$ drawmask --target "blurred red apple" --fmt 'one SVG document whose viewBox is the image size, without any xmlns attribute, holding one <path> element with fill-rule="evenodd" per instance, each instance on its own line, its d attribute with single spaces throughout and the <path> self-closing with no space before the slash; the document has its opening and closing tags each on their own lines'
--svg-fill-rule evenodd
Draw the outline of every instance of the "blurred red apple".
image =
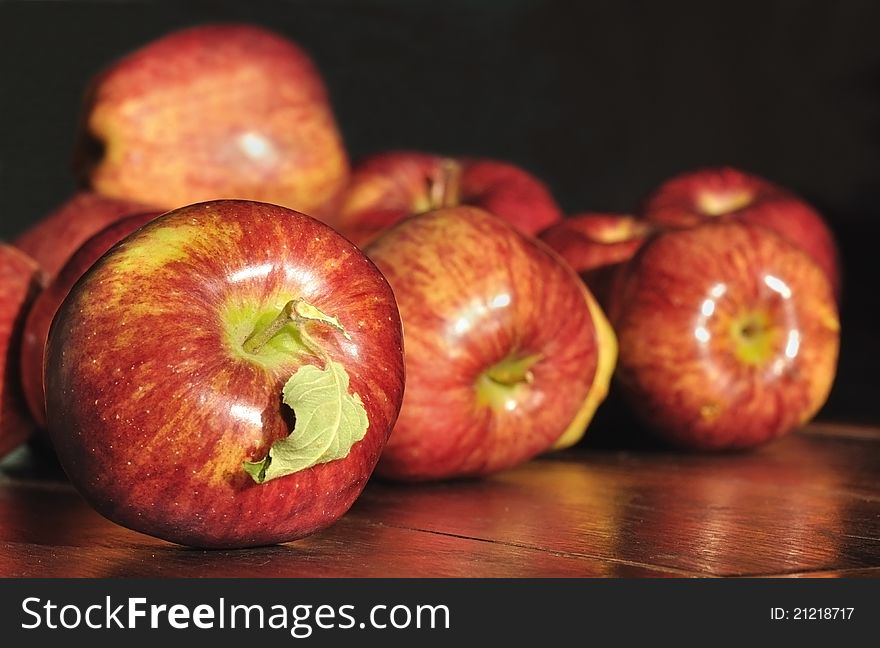
<svg viewBox="0 0 880 648">
<path fill-rule="evenodd" d="M 826 400 L 835 375 L 839 341 L 839 324 L 835 300 L 828 277 L 809 256 L 768 228 L 741 221 L 726 221 L 666 232 L 648 242 L 617 276 L 608 313 L 619 339 L 618 379 L 633 405 L 650 427 L 668 440 L 682 447 L 703 450 L 748 448 L 789 432 L 810 420 Z"/>
<path fill-rule="evenodd" d="M 557 441 L 572 443 L 584 432 L 600 399 L 590 393 L 604 395 L 612 370 L 601 358 L 599 329 L 605 322 L 594 322 L 589 292 L 571 269 L 545 245 L 516 231 L 511 225 L 483 210 L 462 206 L 442 209 L 407 219 L 377 238 L 366 250 L 390 283 L 398 301 L 405 332 L 407 385 L 400 416 L 376 470 L 384 476 L 404 480 L 426 480 L 488 474 L 520 463 L 554 446 Z"/>
<path fill-rule="evenodd" d="M 382 274 L 358 249 L 324 223 L 275 205 L 237 200 L 201 203 L 163 214 L 116 244 L 73 287 L 53 320 L 46 352 L 46 402 L 50 437 L 64 469 L 77 489 L 103 515 L 124 526 L 174 542 L 203 547 L 242 547 L 290 541 L 325 528 L 345 513 L 365 486 L 397 416 L 403 392 L 404 370 L 401 324 L 393 295 Z"/>
<path fill-rule="evenodd" d="M 55 210 L 31 226 L 14 241 L 14 245 L 36 260 L 50 278 L 55 277 L 62 267 L 79 247 L 94 234 L 125 215 L 151 210 L 148 206 L 132 201 L 115 199 L 89 192 L 79 192 Z"/>
<path fill-rule="evenodd" d="M 663 183 L 645 199 L 641 212 L 647 220 L 670 227 L 687 227 L 724 216 L 769 227 L 811 256 L 830 279 L 835 295 L 839 297 L 841 280 L 837 249 L 833 235 L 820 214 L 803 199 L 765 179 L 730 167 L 702 169 L 680 175 Z"/>
<path fill-rule="evenodd" d="M 543 183 L 522 169 L 504 162 L 482 159 L 452 158 L 412 151 L 391 151 L 366 158 L 355 167 L 351 183 L 340 199 L 338 211 L 332 222 L 337 229 L 358 245 L 366 245 L 386 228 L 407 217 L 445 207 L 464 205 L 479 207 L 503 218 L 520 231 L 533 235 L 562 218 L 559 207 Z"/>
<path fill-rule="evenodd" d="M 126 236 L 158 215 L 148 212 L 121 218 L 91 237 L 77 250 L 47 287 L 37 297 L 24 323 L 21 347 L 21 382 L 26 403 L 34 420 L 42 430 L 46 425 L 45 397 L 43 383 L 45 348 L 51 323 L 60 305 L 78 279 L 107 251 Z"/>
<path fill-rule="evenodd" d="M 198 26 L 166 35 L 121 59 L 93 80 L 84 111 L 84 122 L 78 147 L 77 168 L 87 183 L 100 193 L 171 209 L 203 200 L 223 198 L 253 199 L 274 203 L 316 215 L 347 181 L 348 161 L 322 78 L 307 54 L 294 43 L 262 27 L 240 24 Z"/>
<path fill-rule="evenodd" d="M 33 423 L 27 413 L 23 396 L 21 392 L 19 362 L 21 332 L 25 317 L 34 299 L 43 286 L 44 276 L 36 261 L 10 245 L 0 242 L 0 458 L 25 440 L 33 430 Z"/>
<path fill-rule="evenodd" d="M 614 273 L 621 264 L 629 260 L 641 246 L 655 227 L 643 220 L 624 214 L 586 212 L 568 217 L 544 230 L 539 234 L 539 238 L 553 249 L 579 274 L 603 307 L 608 304 L 608 296 Z"/>
</svg>

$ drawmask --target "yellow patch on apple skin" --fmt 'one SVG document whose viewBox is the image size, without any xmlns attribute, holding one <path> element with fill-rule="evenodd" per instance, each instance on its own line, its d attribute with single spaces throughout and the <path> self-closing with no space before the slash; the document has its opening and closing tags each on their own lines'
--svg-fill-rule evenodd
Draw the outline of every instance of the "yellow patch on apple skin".
<svg viewBox="0 0 880 648">
<path fill-rule="evenodd" d="M 631 217 L 624 217 L 612 226 L 602 231 L 595 239 L 601 243 L 613 244 L 631 241 L 634 236 L 640 236 L 648 231 L 645 224 L 638 221 Z"/>
<path fill-rule="evenodd" d="M 834 332 L 840 332 L 840 323 L 836 308 L 829 302 L 821 302 L 816 310 L 819 322 L 827 331 Z"/>
<path fill-rule="evenodd" d="M 395 187 L 393 181 L 382 175 L 371 182 L 362 182 L 353 184 L 351 189 L 346 193 L 344 201 L 339 210 L 342 222 L 346 222 L 346 217 L 350 214 L 357 214 L 362 211 L 370 208 L 374 205 L 379 203 L 386 194 L 394 191 Z"/>
<path fill-rule="evenodd" d="M 699 411 L 701 419 L 705 422 L 711 422 L 717 419 L 721 412 L 721 408 L 718 403 L 710 402 L 701 406 Z"/>
<path fill-rule="evenodd" d="M 189 258 L 194 248 L 204 247 L 207 254 L 216 253 L 220 259 L 223 252 L 217 241 L 233 241 L 240 237 L 240 227 L 235 223 L 221 221 L 217 218 L 211 218 L 210 228 L 213 232 L 210 238 L 205 236 L 206 224 L 198 220 L 188 223 L 178 223 L 173 227 L 162 227 L 146 228 L 137 234 L 132 244 L 123 246 L 114 260 L 116 271 L 137 276 L 151 275 L 168 263 Z M 217 249 L 213 250 L 207 249 L 208 245 Z"/>
<path fill-rule="evenodd" d="M 810 385 L 810 401 L 812 406 L 805 411 L 799 422 L 803 425 L 811 420 L 826 402 L 834 382 L 839 351 L 840 321 L 835 303 L 829 299 L 815 300 L 810 309 L 815 313 L 818 325 L 813 332 L 813 335 L 818 335 L 834 340 L 833 353 L 828 352 L 818 357 L 814 356 L 811 364 L 818 366 L 824 364 L 824 368 L 817 369 L 815 374 L 825 380 L 816 379 Z M 808 347 L 807 352 L 813 354 Z"/>
<path fill-rule="evenodd" d="M 583 437 L 598 408 L 607 396 L 618 357 L 618 344 L 616 335 L 609 321 L 590 291 L 584 286 L 584 292 L 591 314 L 596 332 L 596 337 L 598 356 L 594 379 L 584 402 L 572 421 L 563 433 L 553 444 L 551 450 L 561 450 L 572 446 Z"/>
<path fill-rule="evenodd" d="M 726 191 L 722 192 L 712 191 L 706 191 L 699 194 L 697 201 L 698 207 L 703 214 L 711 216 L 718 216 L 739 210 L 747 206 L 753 199 L 751 192 L 744 190 L 738 191 Z"/>
</svg>

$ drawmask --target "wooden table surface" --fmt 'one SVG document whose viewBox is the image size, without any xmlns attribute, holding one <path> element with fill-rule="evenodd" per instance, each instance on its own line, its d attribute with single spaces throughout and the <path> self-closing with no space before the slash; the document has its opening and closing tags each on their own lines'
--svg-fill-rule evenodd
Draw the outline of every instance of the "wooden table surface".
<svg viewBox="0 0 880 648">
<path fill-rule="evenodd" d="M 310 538 L 281 546 L 235 551 L 206 551 L 183 548 L 116 526 L 90 509 L 53 465 L 30 452 L 20 451 L 0 466 L 0 576 L 135 577 L 374 577 L 503 577 L 880 576 L 880 428 L 817 424 L 751 453 L 703 457 L 655 448 L 625 450 L 583 446 L 537 460 L 485 480 L 412 486 L 371 481 L 350 512 L 331 528 Z"/>
</svg>

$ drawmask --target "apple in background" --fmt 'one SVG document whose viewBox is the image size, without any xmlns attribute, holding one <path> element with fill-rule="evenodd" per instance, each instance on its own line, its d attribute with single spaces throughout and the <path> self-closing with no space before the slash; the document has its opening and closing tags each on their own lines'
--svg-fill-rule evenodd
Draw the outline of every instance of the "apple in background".
<svg viewBox="0 0 880 648">
<path fill-rule="evenodd" d="M 34 299 L 43 286 L 44 276 L 36 261 L 10 245 L 0 242 L 0 458 L 27 439 L 33 429 L 33 423 L 28 416 L 19 382 L 19 348 L 24 318 Z"/>
<path fill-rule="evenodd" d="M 626 214 L 587 212 L 570 216 L 542 231 L 538 237 L 561 256 L 580 276 L 603 306 L 607 306 L 608 296 L 614 273 L 620 265 L 632 257 L 656 227 L 645 221 Z"/>
<path fill-rule="evenodd" d="M 21 345 L 21 383 L 26 403 L 34 420 L 41 430 L 46 427 L 45 397 L 43 383 L 45 348 L 52 319 L 66 296 L 78 279 L 106 252 L 114 245 L 136 229 L 158 216 L 154 211 L 128 216 L 116 221 L 90 238 L 77 250 L 47 287 L 37 297 L 30 309 L 24 324 Z"/>
<path fill-rule="evenodd" d="M 501 161 L 482 159 L 452 158 L 412 151 L 391 151 L 368 157 L 355 166 L 350 184 L 339 200 L 339 207 L 331 222 L 342 233 L 358 245 L 366 245 L 383 230 L 407 217 L 445 207 L 467 205 L 481 208 L 503 218 L 522 232 L 533 235 L 562 218 L 561 210 L 543 183 L 522 169 Z"/>
<path fill-rule="evenodd" d="M 765 179 L 730 167 L 700 169 L 677 176 L 665 182 L 648 195 L 641 208 L 642 215 L 651 222 L 672 227 L 687 227 L 719 217 L 729 217 L 769 227 L 811 256 L 830 279 L 835 295 L 839 298 L 841 280 L 837 248 L 833 235 L 821 215 L 803 199 Z"/>
<path fill-rule="evenodd" d="M 608 313 L 619 339 L 618 384 L 649 427 L 669 441 L 687 449 L 710 450 L 749 448 L 784 434 L 810 420 L 826 400 L 835 375 L 839 341 L 839 324 L 835 300 L 828 277 L 808 255 L 769 229 L 744 221 L 723 221 L 664 233 L 648 242 L 617 276 Z"/>
<path fill-rule="evenodd" d="M 230 198 L 261 200 L 317 215 L 345 184 L 348 177 L 348 161 L 322 78 L 308 55 L 296 44 L 262 27 L 242 24 L 201 25 L 165 35 L 113 64 L 92 81 L 87 97 L 76 157 L 76 170 L 87 184 L 104 195 L 152 204 L 167 209 L 211 199 Z"/>
<path fill-rule="evenodd" d="M 389 281 L 398 301 L 405 332 L 407 385 L 400 416 L 376 470 L 387 478 L 412 481 L 483 475 L 516 465 L 552 447 L 558 440 L 573 442 L 584 432 L 598 403 L 591 391 L 604 395 L 612 371 L 600 359 L 599 337 L 588 290 L 569 267 L 543 244 L 516 231 L 512 226 L 483 210 L 460 205 L 405 219 L 364 249 Z"/>
<path fill-rule="evenodd" d="M 73 287 L 53 321 L 46 352 L 46 393 L 49 434 L 62 465 L 74 485 L 99 512 L 123 526 L 178 543 L 201 547 L 229 548 L 273 544 L 299 538 L 329 526 L 350 507 L 371 474 L 400 408 L 404 379 L 401 323 L 394 297 L 385 279 L 363 253 L 331 228 L 307 216 L 270 204 L 233 200 L 195 204 L 160 216 L 113 246 Z M 313 385 L 311 405 L 300 392 L 291 423 L 287 387 L 308 369 L 321 372 Z M 285 456 L 279 443 L 312 443 Z M 300 437 L 291 431 L 318 422 L 322 428 L 306 427 Z M 289 470 L 306 453 L 311 462 Z M 277 463 L 286 473 L 269 478 Z M 334 435 L 357 428 L 361 435 Z M 341 454 L 329 461 L 323 451 Z"/>
<path fill-rule="evenodd" d="M 132 201 L 115 199 L 89 192 L 78 192 L 55 210 L 31 226 L 14 240 L 13 244 L 37 261 L 50 278 L 55 277 L 62 267 L 79 247 L 90 237 L 108 225 L 128 214 L 149 211 L 150 207 Z"/>
</svg>

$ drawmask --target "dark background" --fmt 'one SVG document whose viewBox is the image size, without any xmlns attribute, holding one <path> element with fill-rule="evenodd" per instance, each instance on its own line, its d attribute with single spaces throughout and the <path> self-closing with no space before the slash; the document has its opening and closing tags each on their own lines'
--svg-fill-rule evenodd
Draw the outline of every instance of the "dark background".
<svg viewBox="0 0 880 648">
<path fill-rule="evenodd" d="M 668 176 L 702 165 L 731 164 L 765 176 L 799 192 L 825 214 L 840 243 L 845 274 L 842 351 L 837 383 L 822 417 L 880 423 L 880 349 L 874 327 L 880 291 L 876 286 L 880 225 L 876 206 L 880 197 L 880 3 L 868 1 L 597 2 L 418 0 L 307 0 L 279 2 L 15 2 L 0 0 L 0 238 L 8 239 L 67 198 L 75 188 L 69 162 L 82 90 L 88 78 L 108 62 L 173 28 L 213 20 L 252 20 L 289 35 L 311 52 L 325 76 L 352 158 L 396 146 L 504 158 L 527 168 L 548 182 L 565 210 L 633 210 L 640 196 Z"/>
</svg>

